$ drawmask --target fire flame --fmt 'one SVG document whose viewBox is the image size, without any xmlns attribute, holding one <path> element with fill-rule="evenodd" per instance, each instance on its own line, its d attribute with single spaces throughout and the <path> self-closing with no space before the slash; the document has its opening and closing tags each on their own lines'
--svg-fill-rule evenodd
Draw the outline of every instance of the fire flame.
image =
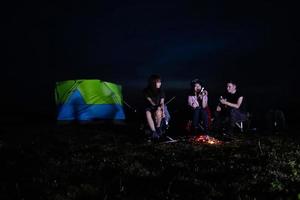
<svg viewBox="0 0 300 200">
<path fill-rule="evenodd" d="M 197 136 L 191 140 L 197 143 L 201 143 L 212 144 L 222 144 L 222 141 L 216 139 L 216 138 L 206 135 L 201 135 Z"/>
</svg>

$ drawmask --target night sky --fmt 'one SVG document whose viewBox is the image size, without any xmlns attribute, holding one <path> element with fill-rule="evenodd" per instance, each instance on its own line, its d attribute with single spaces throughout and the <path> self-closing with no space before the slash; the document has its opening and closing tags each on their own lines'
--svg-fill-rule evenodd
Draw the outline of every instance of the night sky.
<svg viewBox="0 0 300 200">
<path fill-rule="evenodd" d="M 162 76 L 163 85 L 169 98 L 174 95 L 178 97 L 174 104 L 179 107 L 184 101 L 184 91 L 189 88 L 189 81 L 197 76 L 203 80 L 210 93 L 211 102 L 218 98 L 218 94 L 223 91 L 225 81 L 229 79 L 237 80 L 246 95 L 252 102 L 252 108 L 268 108 L 278 106 L 292 115 L 299 111 L 298 105 L 299 97 L 296 69 L 298 63 L 296 59 L 297 48 L 297 25 L 296 6 L 286 1 L 279 2 L 267 1 L 200 1 L 173 1 L 155 2 L 137 1 L 77 2 L 73 1 L 67 2 L 7 2 L 5 6 L 6 10 L 3 26 L 3 41 L 6 53 L 2 62 L 2 90 L 6 97 L 2 99 L 6 114 L 12 110 L 16 113 L 26 112 L 53 113 L 55 106 L 53 93 L 55 82 L 61 80 L 91 78 L 122 84 L 125 99 L 132 105 L 138 104 L 141 90 L 145 85 L 149 75 L 156 72 Z"/>
</svg>

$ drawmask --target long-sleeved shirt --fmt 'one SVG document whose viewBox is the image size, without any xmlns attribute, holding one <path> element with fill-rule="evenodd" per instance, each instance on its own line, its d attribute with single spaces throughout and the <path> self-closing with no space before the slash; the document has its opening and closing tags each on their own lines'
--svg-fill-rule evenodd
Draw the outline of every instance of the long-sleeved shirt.
<svg viewBox="0 0 300 200">
<path fill-rule="evenodd" d="M 188 96 L 188 105 L 194 108 L 195 107 L 202 107 L 202 102 L 199 102 L 197 97 L 195 96 Z M 207 101 L 207 96 L 202 97 L 205 98 L 206 98 Z M 206 99 L 202 99 L 204 100 Z"/>
</svg>

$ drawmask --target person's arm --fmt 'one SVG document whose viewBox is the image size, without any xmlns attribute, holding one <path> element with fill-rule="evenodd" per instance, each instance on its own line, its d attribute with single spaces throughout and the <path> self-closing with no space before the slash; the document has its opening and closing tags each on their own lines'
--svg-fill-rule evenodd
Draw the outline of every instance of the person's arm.
<svg viewBox="0 0 300 200">
<path fill-rule="evenodd" d="M 192 107 L 193 108 L 195 108 L 199 106 L 199 105 L 198 101 L 196 101 L 194 96 L 188 96 L 188 105 Z"/>
<path fill-rule="evenodd" d="M 160 105 L 163 106 L 164 104 L 164 98 L 161 98 Z"/>
<path fill-rule="evenodd" d="M 144 89 L 143 94 L 144 92 L 144 96 L 147 100 L 152 106 L 155 106 L 155 104 L 151 98 L 148 90 L 146 89 Z"/>
<path fill-rule="evenodd" d="M 222 107 L 223 103 L 222 105 L 222 100 L 227 100 L 222 97 L 224 96 L 220 96 L 218 105 L 217 106 L 216 111 L 218 112 L 222 111 Z"/>
<path fill-rule="evenodd" d="M 243 100 L 243 96 L 241 96 L 240 98 L 239 96 L 237 103 L 232 103 L 227 101 L 223 99 L 224 100 L 220 100 L 221 103 L 228 106 L 233 108 L 237 108 L 238 109 L 242 103 Z"/>
<path fill-rule="evenodd" d="M 202 108 L 206 108 L 208 104 L 208 96 L 206 95 L 205 94 L 202 98 Z"/>
<path fill-rule="evenodd" d="M 152 106 L 155 106 L 155 104 L 150 97 L 146 97 L 146 98 L 150 103 Z"/>
<path fill-rule="evenodd" d="M 203 94 L 202 97 L 202 108 L 206 108 L 208 104 L 208 93 L 205 89 L 202 94 Z"/>
</svg>

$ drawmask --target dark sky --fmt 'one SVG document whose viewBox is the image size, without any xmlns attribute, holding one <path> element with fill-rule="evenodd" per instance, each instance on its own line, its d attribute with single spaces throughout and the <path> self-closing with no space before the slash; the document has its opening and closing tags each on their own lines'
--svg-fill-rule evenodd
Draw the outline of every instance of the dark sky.
<svg viewBox="0 0 300 200">
<path fill-rule="evenodd" d="M 273 102 L 277 103 L 279 98 L 283 98 L 288 110 L 300 99 L 298 93 L 294 95 L 297 83 L 296 65 L 297 29 L 298 23 L 296 13 L 296 6 L 287 1 L 280 2 L 266 1 L 176 1 L 167 1 L 155 3 L 154 1 L 115 1 L 102 2 L 74 1 L 64 2 L 12 2 L 6 3 L 7 12 L 5 19 L 2 39 L 6 52 L 2 65 L 3 77 L 2 82 L 9 86 L 3 89 L 9 98 L 5 99 L 5 103 L 26 109 L 46 109 L 54 105 L 53 100 L 53 89 L 56 81 L 71 79 L 91 78 L 114 82 L 121 84 L 124 90 L 124 95 L 130 102 L 134 103 L 128 94 L 137 94 L 145 86 L 147 77 L 154 72 L 162 76 L 165 90 L 180 91 L 189 88 L 189 81 L 195 77 L 202 78 L 213 95 L 216 90 L 221 90 L 226 80 L 231 79 L 237 80 L 247 94 L 257 101 L 268 102 L 265 98 L 269 95 Z"/>
</svg>

